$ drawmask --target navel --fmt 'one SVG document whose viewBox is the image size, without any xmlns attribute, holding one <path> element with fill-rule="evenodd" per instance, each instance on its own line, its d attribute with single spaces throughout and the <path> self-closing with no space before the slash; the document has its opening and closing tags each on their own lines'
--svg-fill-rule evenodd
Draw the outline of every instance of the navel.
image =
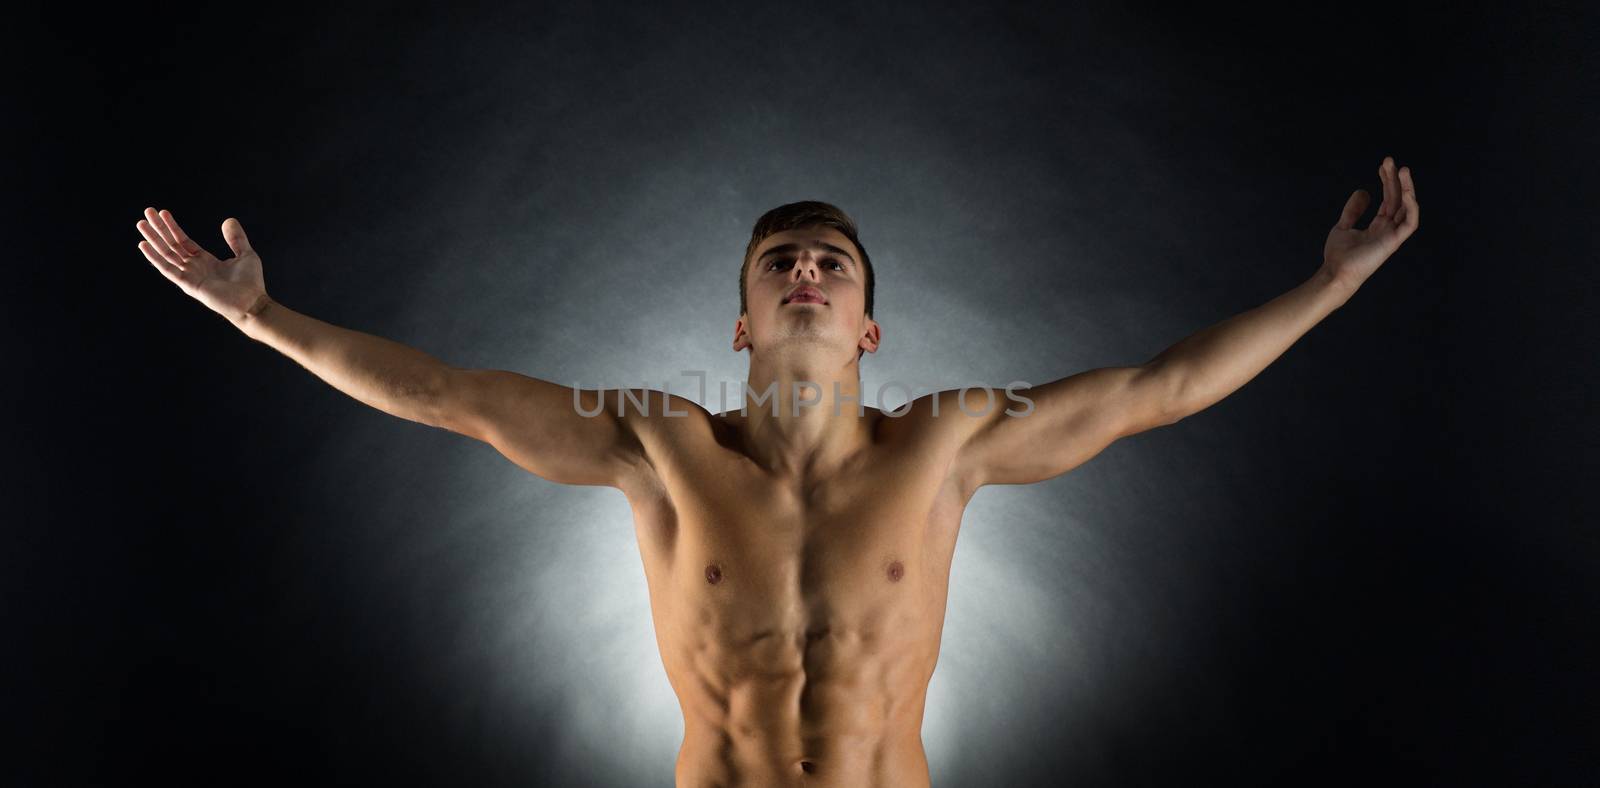
<svg viewBox="0 0 1600 788">
<path fill-rule="evenodd" d="M 705 569 L 705 578 L 708 583 L 714 585 L 720 582 L 722 578 L 722 572 L 720 568 L 717 564 L 713 563 L 707 565 Z"/>
<path fill-rule="evenodd" d="M 895 583 L 901 580 L 904 574 L 904 568 L 901 561 L 896 560 L 889 564 L 886 571 L 888 578 Z"/>
</svg>

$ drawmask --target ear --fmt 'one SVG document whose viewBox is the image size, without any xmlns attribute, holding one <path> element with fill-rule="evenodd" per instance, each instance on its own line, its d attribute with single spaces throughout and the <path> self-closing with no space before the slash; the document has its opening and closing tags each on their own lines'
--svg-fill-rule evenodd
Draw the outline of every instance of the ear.
<svg viewBox="0 0 1600 788">
<path fill-rule="evenodd" d="M 736 321 L 734 329 L 734 337 L 732 348 L 735 351 L 743 350 L 752 346 L 748 333 L 747 314 L 741 314 Z"/>
<path fill-rule="evenodd" d="M 868 318 L 866 328 L 861 338 L 858 343 L 858 348 L 875 353 L 881 341 L 881 329 L 879 325 L 875 320 Z"/>
</svg>

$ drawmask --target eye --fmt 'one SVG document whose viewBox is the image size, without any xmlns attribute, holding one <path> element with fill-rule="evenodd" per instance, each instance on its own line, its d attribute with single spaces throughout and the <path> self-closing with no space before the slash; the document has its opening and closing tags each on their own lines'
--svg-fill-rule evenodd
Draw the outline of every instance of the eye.
<svg viewBox="0 0 1600 788">
<path fill-rule="evenodd" d="M 774 258 L 766 264 L 765 270 L 774 270 L 777 266 L 782 265 L 786 266 L 793 261 L 787 258 Z M 846 266 L 839 260 L 835 258 L 826 258 L 821 265 L 825 266 L 835 266 L 834 270 L 842 271 L 846 270 Z"/>
</svg>

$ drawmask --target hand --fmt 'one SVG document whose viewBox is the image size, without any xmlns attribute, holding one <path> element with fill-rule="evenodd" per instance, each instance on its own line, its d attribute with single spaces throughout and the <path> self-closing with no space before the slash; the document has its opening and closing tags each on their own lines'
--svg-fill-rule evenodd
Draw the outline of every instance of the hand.
<svg viewBox="0 0 1600 788">
<path fill-rule="evenodd" d="M 1399 168 L 1397 175 L 1392 157 L 1385 157 L 1379 168 L 1384 198 L 1375 217 L 1364 230 L 1354 229 L 1354 224 L 1368 206 L 1371 196 L 1364 190 L 1358 189 L 1349 199 L 1338 222 L 1330 233 L 1325 244 L 1322 270 L 1352 290 L 1356 289 L 1382 265 L 1418 227 L 1419 210 L 1410 168 Z"/>
<path fill-rule="evenodd" d="M 227 218 L 222 225 L 223 237 L 236 256 L 228 260 L 220 260 L 200 247 L 181 229 L 170 211 L 147 208 L 144 219 L 136 223 L 136 228 L 146 238 L 137 245 L 152 264 L 164 275 L 188 294 L 236 324 L 262 305 L 266 299 L 261 261 L 251 247 L 241 224 L 235 218 Z"/>
</svg>

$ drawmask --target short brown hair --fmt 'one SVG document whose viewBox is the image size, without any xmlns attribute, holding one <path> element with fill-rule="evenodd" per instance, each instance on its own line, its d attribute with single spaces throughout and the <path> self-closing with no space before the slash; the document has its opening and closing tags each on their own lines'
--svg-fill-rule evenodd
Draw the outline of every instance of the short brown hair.
<svg viewBox="0 0 1600 788">
<path fill-rule="evenodd" d="M 874 276 L 870 260 L 859 239 L 856 224 L 843 210 L 829 203 L 808 200 L 785 204 L 769 210 L 756 221 L 741 269 L 739 282 L 740 314 L 748 312 L 746 277 L 753 253 L 764 239 L 779 232 L 817 227 L 827 227 L 837 230 L 853 243 L 859 251 L 865 279 L 865 315 L 870 318 L 873 310 Z"/>
</svg>

